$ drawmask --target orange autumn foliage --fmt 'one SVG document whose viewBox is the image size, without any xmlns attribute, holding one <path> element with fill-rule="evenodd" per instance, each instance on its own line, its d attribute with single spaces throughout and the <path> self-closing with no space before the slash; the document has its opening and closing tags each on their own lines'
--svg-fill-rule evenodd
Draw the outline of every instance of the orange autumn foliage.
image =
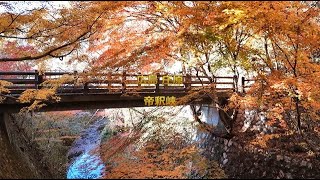
<svg viewBox="0 0 320 180">
<path fill-rule="evenodd" d="M 101 153 L 102 157 L 106 162 L 106 170 L 104 178 L 111 179 L 128 178 L 132 178 L 136 179 L 141 178 L 172 178 L 176 179 L 187 178 L 193 170 L 203 174 L 211 167 L 211 174 L 207 177 L 214 178 L 221 178 L 225 176 L 224 174 L 215 162 L 209 163 L 204 157 L 200 155 L 198 149 L 193 145 L 188 145 L 177 140 L 168 139 L 167 141 L 173 141 L 165 146 L 162 143 L 151 140 L 147 141 L 141 148 L 137 148 L 134 144 L 138 142 L 133 139 L 128 143 L 130 138 L 126 135 L 118 135 L 106 141 L 102 146 Z M 176 144 L 180 142 L 180 146 Z"/>
<path fill-rule="evenodd" d="M 297 114 L 294 118 L 300 126 L 302 119 L 302 111 L 308 112 L 314 119 L 318 119 L 320 107 L 319 49 L 320 45 L 319 8 L 303 2 L 245 2 L 183 1 L 155 2 L 143 1 L 132 2 L 127 1 L 115 2 L 107 1 L 97 2 L 71 2 L 69 8 L 54 9 L 44 8 L 14 13 L 9 11 L 1 13 L 0 38 L 3 54 L 0 58 L 0 62 L 46 60 L 52 58 L 59 58 L 70 57 L 70 62 L 84 61 L 89 63 L 86 69 L 94 74 L 98 72 L 125 70 L 129 72 L 146 71 L 166 71 L 166 67 L 173 62 L 180 61 L 191 73 L 199 72 L 204 75 L 215 75 L 216 71 L 226 68 L 234 75 L 247 75 L 257 79 L 245 98 L 238 98 L 233 103 L 235 108 L 247 103 L 246 108 L 259 108 L 263 110 L 268 109 L 270 118 L 281 118 L 284 112 L 291 111 Z M 23 50 L 21 44 L 28 44 L 27 49 Z"/>
</svg>

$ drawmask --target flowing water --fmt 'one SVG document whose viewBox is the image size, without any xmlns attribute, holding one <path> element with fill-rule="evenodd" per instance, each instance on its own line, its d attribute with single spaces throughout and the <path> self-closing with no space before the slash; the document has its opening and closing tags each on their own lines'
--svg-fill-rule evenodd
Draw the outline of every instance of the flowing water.
<svg viewBox="0 0 320 180">
<path fill-rule="evenodd" d="M 72 160 L 68 168 L 67 175 L 67 179 L 95 179 L 102 178 L 104 170 L 104 165 L 100 158 L 98 149 L 100 144 L 101 138 L 101 134 L 100 136 L 101 131 L 106 124 L 106 118 L 101 118 L 82 132 L 80 138 L 75 141 L 72 146 L 68 153 L 68 157 Z"/>
<path fill-rule="evenodd" d="M 105 169 L 104 164 L 101 160 L 100 157 L 98 149 L 100 144 L 101 138 L 101 131 L 106 124 L 106 118 L 101 118 L 91 125 L 86 129 L 82 132 L 80 138 L 75 141 L 72 147 L 68 153 L 68 157 L 71 162 L 68 168 L 67 175 L 67 179 L 95 179 L 102 178 L 104 174 L 103 174 Z M 219 118 L 218 110 L 213 107 L 202 107 L 200 119 L 205 122 L 218 127 L 222 125 Z M 197 133 L 196 139 L 204 138 L 205 133 Z"/>
</svg>

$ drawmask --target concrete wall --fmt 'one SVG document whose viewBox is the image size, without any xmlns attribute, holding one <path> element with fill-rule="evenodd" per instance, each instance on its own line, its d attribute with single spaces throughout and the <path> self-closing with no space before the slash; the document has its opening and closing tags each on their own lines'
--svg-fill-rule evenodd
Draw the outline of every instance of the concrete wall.
<svg viewBox="0 0 320 180">
<path fill-rule="evenodd" d="M 6 113 L 0 113 L 0 174 L 0 178 L 51 178 L 51 172 L 47 171 L 44 165 L 41 160 L 41 153 L 39 153 L 38 148 L 32 143 L 28 139 L 23 131 L 15 124 L 14 120 L 10 114 Z"/>
</svg>

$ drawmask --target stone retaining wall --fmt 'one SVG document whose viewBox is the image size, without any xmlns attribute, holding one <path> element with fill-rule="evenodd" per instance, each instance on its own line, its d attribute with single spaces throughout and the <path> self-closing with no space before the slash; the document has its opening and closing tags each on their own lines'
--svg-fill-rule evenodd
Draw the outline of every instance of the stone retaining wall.
<svg viewBox="0 0 320 180">
<path fill-rule="evenodd" d="M 12 149 L 12 153 L 7 156 L 15 156 L 11 159 L 15 161 L 6 162 L 6 166 L 16 167 L 13 172 L 14 173 L 21 174 L 17 172 L 19 172 L 21 167 L 27 169 L 28 173 L 23 173 L 17 178 L 50 178 L 52 177 L 51 173 L 47 170 L 41 157 L 42 157 L 41 153 L 38 147 L 36 147 L 35 143 L 30 142 L 23 131 L 23 130 L 18 127 L 15 123 L 14 119 L 7 113 L 0 114 L 1 118 L 0 118 L 2 129 L 6 131 L 2 133 L 6 133 L 7 138 L 9 142 L 5 144 L 6 148 Z M 15 178 L 15 174 L 11 174 L 12 177 L 8 176 L 8 178 Z"/>
<path fill-rule="evenodd" d="M 207 134 L 201 138 L 206 140 L 200 145 L 205 149 L 204 154 L 209 158 L 218 161 L 220 166 L 225 170 L 226 175 L 230 178 L 284 178 L 288 179 L 297 178 L 320 178 L 320 159 L 316 156 L 309 156 L 307 152 L 299 153 L 292 153 L 281 149 L 267 148 L 267 151 L 253 146 L 244 145 L 243 140 L 239 137 L 234 137 L 230 140 L 224 139 Z M 240 114 L 241 118 L 247 118 L 242 121 L 250 125 L 242 128 L 245 129 L 253 136 L 257 136 L 271 133 L 275 130 L 265 125 L 265 120 L 257 114 L 254 115 L 247 113 Z M 251 118 L 259 118 L 254 124 L 247 122 L 253 122 Z M 282 144 L 286 142 L 278 142 Z"/>
</svg>

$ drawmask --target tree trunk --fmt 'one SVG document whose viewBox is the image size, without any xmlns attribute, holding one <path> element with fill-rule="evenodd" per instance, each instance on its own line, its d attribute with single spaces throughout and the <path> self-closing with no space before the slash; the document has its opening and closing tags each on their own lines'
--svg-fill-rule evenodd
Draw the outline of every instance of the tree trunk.
<svg viewBox="0 0 320 180">
<path fill-rule="evenodd" d="M 298 97 L 296 97 L 294 98 L 295 102 L 295 105 L 297 117 L 297 124 L 298 130 L 300 134 L 302 133 L 301 130 L 301 114 L 299 108 L 299 104 L 300 102 Z"/>
</svg>

